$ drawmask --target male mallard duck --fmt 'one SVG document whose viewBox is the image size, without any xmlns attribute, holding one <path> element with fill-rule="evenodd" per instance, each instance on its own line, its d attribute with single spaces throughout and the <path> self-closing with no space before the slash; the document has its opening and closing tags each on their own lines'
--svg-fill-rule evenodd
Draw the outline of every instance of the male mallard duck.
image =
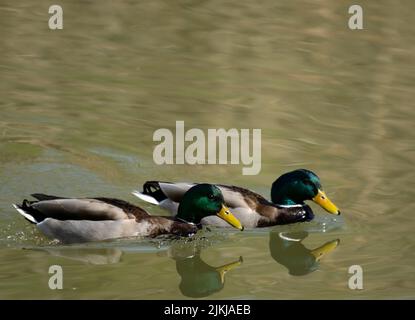
<svg viewBox="0 0 415 320">
<path fill-rule="evenodd" d="M 272 184 L 271 193 L 272 204 L 260 195 L 249 190 L 240 187 L 227 185 L 217 185 L 221 190 L 225 200 L 225 204 L 231 209 L 235 216 L 246 227 L 265 227 L 275 225 L 311 220 L 314 216 L 311 208 L 304 203 L 305 200 L 312 200 L 318 204 L 330 213 L 339 215 L 340 211 L 328 198 L 322 190 L 320 180 L 316 174 L 308 170 L 300 169 L 285 174 L 281 176 Z M 177 209 L 186 191 L 194 185 L 193 183 L 177 183 L 153 181 L 147 181 L 143 186 L 143 192 L 134 191 L 133 194 L 143 200 L 160 206 L 168 210 L 173 214 L 177 214 Z M 220 220 L 213 216 L 204 218 L 202 222 L 206 224 L 210 224 L 220 226 L 227 226 Z"/>
<path fill-rule="evenodd" d="M 122 200 L 107 198 L 86 198 L 82 199 L 57 197 L 41 194 L 32 194 L 39 201 L 32 201 L 24 200 L 21 205 L 14 205 L 18 212 L 24 216 L 27 220 L 34 224 L 47 236 L 65 243 L 77 243 L 91 241 L 95 241 L 134 236 L 152 237 L 164 234 L 171 234 L 181 236 L 186 236 L 196 233 L 202 219 L 210 215 L 216 215 L 236 228 L 243 230 L 241 223 L 236 219 L 224 204 L 223 195 L 218 187 L 208 184 L 198 184 L 189 189 L 184 195 L 175 218 L 170 218 L 158 216 L 151 216 L 148 212 L 141 208 Z"/>
</svg>

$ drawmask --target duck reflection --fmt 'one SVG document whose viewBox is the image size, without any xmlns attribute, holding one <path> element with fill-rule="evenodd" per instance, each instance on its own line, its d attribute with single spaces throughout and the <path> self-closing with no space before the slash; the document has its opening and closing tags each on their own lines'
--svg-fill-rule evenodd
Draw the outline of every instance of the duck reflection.
<svg viewBox="0 0 415 320">
<path fill-rule="evenodd" d="M 201 256 L 202 250 L 211 245 L 200 244 L 196 241 L 189 242 L 184 242 L 172 243 L 162 248 L 152 248 L 148 246 L 136 247 L 126 247 L 96 248 L 68 246 L 60 247 L 26 248 L 32 250 L 46 252 L 50 255 L 77 261 L 88 264 L 98 265 L 115 264 L 120 262 L 125 252 L 136 253 L 154 253 L 161 257 L 167 257 L 175 261 L 176 266 L 176 270 L 181 279 L 179 286 L 181 293 L 185 296 L 195 298 L 206 297 L 223 289 L 225 284 L 225 276 L 227 272 L 241 265 L 243 261 L 242 257 L 223 264 L 219 263 L 217 267 L 205 262 Z"/>
<path fill-rule="evenodd" d="M 223 289 L 225 282 L 225 274 L 229 271 L 242 264 L 243 261 L 241 256 L 238 260 L 219 266 L 212 266 L 201 259 L 200 251 L 193 256 L 185 258 L 180 258 L 176 259 L 176 269 L 181 278 L 181 281 L 179 287 L 183 295 L 194 298 L 206 297 Z"/>
<path fill-rule="evenodd" d="M 307 249 L 301 242 L 308 236 L 308 232 L 303 231 L 299 232 L 279 232 L 271 231 L 270 234 L 269 246 L 271 255 L 274 260 L 280 264 L 284 265 L 288 270 L 290 275 L 299 276 L 309 274 L 319 268 L 319 262 L 321 258 L 334 250 L 339 245 L 340 241 L 339 239 L 330 241 L 314 249 Z"/>
<path fill-rule="evenodd" d="M 119 263 L 123 254 L 123 250 L 116 248 L 93 248 L 61 247 L 63 248 L 55 247 L 57 248 L 52 247 L 50 248 L 29 248 L 30 250 L 37 251 L 41 251 L 46 252 L 53 256 L 81 262 L 86 264 L 99 265 L 103 265 Z"/>
</svg>

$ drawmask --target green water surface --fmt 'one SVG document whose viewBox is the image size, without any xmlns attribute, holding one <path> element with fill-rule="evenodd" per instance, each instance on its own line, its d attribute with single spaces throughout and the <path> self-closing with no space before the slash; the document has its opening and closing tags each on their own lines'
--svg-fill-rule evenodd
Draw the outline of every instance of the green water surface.
<svg viewBox="0 0 415 320">
<path fill-rule="evenodd" d="M 211 0 L 149 1 L 58 1 L 64 12 L 64 29 L 52 31 L 48 27 L 50 1 L 1 0 L 0 8 L 0 299 L 85 299 L 100 298 L 156 299 L 213 298 L 280 299 L 415 298 L 414 187 L 415 54 L 414 1 L 359 1 L 364 10 L 364 30 L 350 30 L 347 26 L 349 1 L 308 0 L 288 1 L 265 0 L 260 2 Z M 335 218 L 311 203 L 317 217 L 314 222 L 256 230 L 202 233 L 199 240 L 191 243 L 132 239 L 65 247 L 45 238 L 10 206 L 37 192 L 73 197 L 100 196 L 118 197 L 142 206 L 154 214 L 167 214 L 161 210 L 141 202 L 129 193 L 147 180 L 184 181 L 204 181 L 240 185 L 269 197 L 271 184 L 279 175 L 296 168 L 309 168 L 318 174 L 328 195 L 341 208 L 342 216 Z M 242 165 L 184 165 L 158 166 L 153 161 L 153 132 L 160 128 L 174 129 L 176 120 L 184 120 L 186 128 L 258 128 L 262 130 L 262 171 L 256 176 L 242 176 Z M 360 264 L 364 273 L 364 290 L 350 290 L 348 268 Z M 64 273 L 64 290 L 49 290 L 50 265 L 61 265 Z M 340 240 L 338 247 L 317 262 L 310 257 L 310 250 L 336 239 Z M 282 242 L 279 232 L 307 232 L 302 243 L 292 247 Z M 235 266 L 221 279 L 216 268 L 234 262 Z"/>
</svg>

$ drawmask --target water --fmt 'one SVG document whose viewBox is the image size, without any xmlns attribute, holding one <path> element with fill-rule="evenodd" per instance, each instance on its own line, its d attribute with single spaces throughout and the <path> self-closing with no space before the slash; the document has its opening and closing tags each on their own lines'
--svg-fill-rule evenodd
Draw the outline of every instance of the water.
<svg viewBox="0 0 415 320">
<path fill-rule="evenodd" d="M 386 1 L 364 3 L 364 31 L 352 31 L 347 28 L 348 1 L 263 1 L 261 6 L 233 1 L 155 1 L 139 3 L 133 1 L 111 2 L 59 1 L 64 10 L 64 30 L 52 31 L 47 28 L 49 1 L 5 1 L 0 4 L 0 216 L 0 298 L 110 298 L 154 299 L 199 297 L 219 299 L 226 298 L 272 299 L 415 298 L 414 215 L 414 139 L 415 31 L 412 25 L 415 4 L 407 0 L 394 5 Z M 192 243 L 173 243 L 131 239 L 72 247 L 64 247 L 46 239 L 10 207 L 35 191 L 67 196 L 113 196 L 140 204 L 155 214 L 166 214 L 160 210 L 140 203 L 129 193 L 147 180 L 202 181 L 242 185 L 269 197 L 271 183 L 282 173 L 300 167 L 311 169 L 319 175 L 329 196 L 344 213 L 337 221 L 312 204 L 317 217 L 315 222 L 248 232 L 207 233 L 205 240 Z M 241 176 L 242 165 L 200 166 L 156 166 L 153 162 L 153 132 L 160 128 L 174 128 L 176 120 L 185 120 L 185 128 L 262 128 L 262 172 L 255 176 Z M 60 264 L 64 271 L 64 290 L 48 289 L 49 265 Z M 357 264 L 364 269 L 364 290 L 350 290 L 348 268 Z M 318 262 L 312 260 L 309 251 L 336 240 L 340 243 Z M 285 245 L 278 235 L 301 233 L 304 240 L 293 247 Z M 228 264 L 232 265 L 222 281 L 217 269 Z"/>
</svg>

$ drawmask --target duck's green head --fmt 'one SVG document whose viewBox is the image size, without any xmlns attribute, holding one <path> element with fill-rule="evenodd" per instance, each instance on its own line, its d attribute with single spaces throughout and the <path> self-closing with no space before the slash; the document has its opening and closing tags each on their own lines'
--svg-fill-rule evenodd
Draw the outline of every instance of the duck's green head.
<svg viewBox="0 0 415 320">
<path fill-rule="evenodd" d="M 243 227 L 241 223 L 230 211 L 224 204 L 224 199 L 222 193 L 218 187 L 210 184 L 197 184 L 188 190 L 183 197 L 178 208 L 177 218 L 197 224 L 199 224 L 204 217 L 216 215 L 224 220 L 234 227 L 242 231 Z"/>
<path fill-rule="evenodd" d="M 332 203 L 322 189 L 321 183 L 319 177 L 311 171 L 304 169 L 299 169 L 286 173 L 281 176 L 272 184 L 271 195 L 272 202 L 276 204 L 287 205 L 304 204 L 304 201 L 311 200 L 317 203 L 328 212 L 334 214 L 339 215 L 340 213 L 339 209 Z"/>
</svg>

